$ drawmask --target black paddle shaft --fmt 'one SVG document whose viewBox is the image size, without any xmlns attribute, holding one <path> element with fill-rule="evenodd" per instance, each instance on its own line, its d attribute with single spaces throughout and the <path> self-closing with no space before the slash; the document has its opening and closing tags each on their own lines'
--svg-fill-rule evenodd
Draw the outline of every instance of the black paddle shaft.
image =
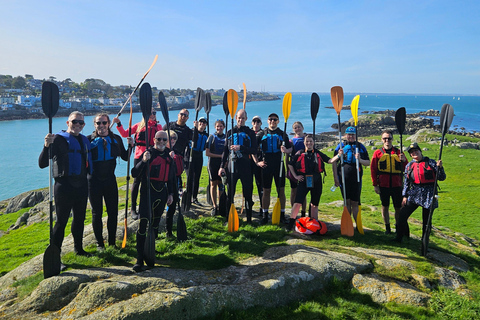
<svg viewBox="0 0 480 320">
<path fill-rule="evenodd" d="M 431 226 L 434 208 L 434 204 L 436 199 L 439 169 L 437 165 L 433 188 L 433 196 L 431 204 L 427 221 L 426 230 L 422 240 L 422 255 L 426 256 L 428 250 L 429 238 L 431 231 Z M 441 160 L 442 153 L 444 142 L 444 138 L 450 126 L 453 119 L 454 114 L 453 109 L 450 104 L 444 104 L 442 107 L 440 120 L 442 127 L 442 135 L 440 147 L 438 160 Z"/>
<path fill-rule="evenodd" d="M 400 151 L 403 152 L 403 141 L 402 136 L 405 128 L 406 120 L 406 109 L 403 107 L 402 107 L 398 109 L 395 114 L 395 120 L 398 132 L 399 132 L 400 138 Z"/>
</svg>

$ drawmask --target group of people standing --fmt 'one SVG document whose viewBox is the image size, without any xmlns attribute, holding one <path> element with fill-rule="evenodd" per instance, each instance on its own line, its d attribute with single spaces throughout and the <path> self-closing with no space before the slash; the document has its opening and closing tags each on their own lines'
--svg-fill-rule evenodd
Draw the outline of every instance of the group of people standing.
<svg viewBox="0 0 480 320">
<path fill-rule="evenodd" d="M 409 236 L 408 218 L 420 205 L 423 209 L 424 232 L 431 205 L 435 207 L 433 183 L 437 171 L 440 182 L 446 178 L 441 160 L 437 161 L 424 157 L 418 144 L 413 143 L 406 149 L 412 158 L 409 164 L 402 151 L 392 145 L 393 133 L 387 130 L 382 133 L 382 147 L 374 152 L 371 162 L 365 145 L 356 142 L 356 130 L 353 126 L 346 129 L 343 142 L 337 146 L 332 159 L 314 147 L 314 136 L 305 133 L 302 123 L 298 121 L 293 124 L 294 137 L 290 140 L 287 134 L 278 127 L 280 117 L 274 112 L 267 117 L 268 125 L 262 129 L 262 119 L 258 116 L 252 117 L 251 128 L 247 126 L 247 112 L 241 108 L 235 115 L 236 125 L 224 134 L 225 122 L 221 119 L 215 120 L 215 132 L 209 136 L 205 131 L 207 121 L 204 117 L 194 122 L 193 130 L 188 127 L 189 111 L 185 109 L 180 110 L 177 120 L 161 126 L 156 119 L 156 113 L 153 108 L 147 123 L 143 120 L 129 128 L 124 128 L 118 117 L 112 119 L 122 137 L 127 138 L 128 146 L 126 150 L 120 136 L 110 130 L 110 117 L 103 112 L 94 117 L 95 132 L 87 136 L 80 134 L 85 125 L 83 114 L 77 111 L 70 113 L 67 122 L 67 129 L 55 134 L 47 134 L 39 160 L 40 169 L 49 166 L 49 146 L 52 150 L 55 206 L 57 218 L 52 235 L 53 244 L 61 248 L 69 215 L 73 213 L 71 229 L 74 240 L 74 250 L 77 255 L 90 256 L 83 248 L 82 244 L 87 197 L 92 206 L 92 225 L 99 252 L 105 249 L 102 226 L 103 200 L 107 211 L 108 246 L 115 247 L 118 215 L 118 189 L 114 172 L 118 157 L 127 162 L 130 148 L 135 146 L 134 161 L 131 173 L 134 178 L 131 193 L 131 215 L 133 219 L 140 219 L 137 234 L 137 262 L 134 267 L 135 272 L 143 270 L 145 261 L 143 251 L 149 219 L 149 205 L 153 213 L 153 229 L 157 237 L 159 221 L 167 205 L 166 236 L 172 236 L 173 217 L 182 192 L 182 173 L 185 166 L 189 166 L 189 174 L 193 175 L 192 204 L 202 205 L 197 198 L 203 162 L 203 150 L 208 158 L 209 191 L 212 202 L 212 215 L 227 215 L 219 199 L 226 196 L 226 203 L 230 204 L 235 195 L 236 183 L 241 180 L 247 223 L 252 223 L 253 191 L 253 179 L 256 184 L 260 200 L 260 224 L 268 224 L 272 185 L 274 181 L 280 204 L 280 221 L 286 225 L 287 230 L 293 230 L 298 213 L 305 216 L 308 209 L 311 218 L 318 219 L 318 210 L 327 163 L 332 165 L 335 186 L 345 185 L 345 197 L 347 209 L 356 222 L 362 185 L 363 166 L 370 166 L 374 191 L 380 195 L 386 234 L 392 233 L 389 214 L 390 197 L 395 210 L 396 232 L 395 241 L 401 242 L 404 236 Z M 292 211 L 288 220 L 285 215 L 286 198 L 285 187 L 287 177 L 290 183 Z M 146 171 L 148 165 L 150 174 L 148 186 Z M 310 202 L 306 204 L 306 195 L 311 192 Z M 140 188 L 140 204 L 137 211 L 137 200 Z M 150 141 L 146 141 L 146 129 Z M 150 187 L 150 199 L 146 196 Z M 225 184 L 230 187 L 225 192 Z"/>
</svg>

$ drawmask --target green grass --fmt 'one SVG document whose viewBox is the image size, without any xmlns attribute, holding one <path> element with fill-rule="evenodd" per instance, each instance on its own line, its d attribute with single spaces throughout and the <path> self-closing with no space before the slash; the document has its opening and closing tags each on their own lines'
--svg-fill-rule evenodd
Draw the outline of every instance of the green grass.
<svg viewBox="0 0 480 320">
<path fill-rule="evenodd" d="M 430 244 L 432 248 L 455 254 L 469 263 L 471 270 L 460 274 L 468 281 L 466 287 L 471 293 L 465 297 L 446 290 L 431 290 L 432 298 L 429 306 L 422 308 L 389 303 L 384 305 L 374 303 L 368 295 L 361 294 L 347 283 L 333 282 L 321 292 L 302 302 L 295 302 L 279 308 L 253 308 L 241 311 L 223 310 L 215 319 L 292 319 L 438 319 L 471 319 L 480 317 L 480 265 L 479 250 L 473 255 L 461 249 L 453 242 L 432 235 Z M 275 226 L 253 226 L 242 223 L 239 232 L 231 234 L 227 232 L 222 218 L 202 217 L 193 220 L 185 217 L 189 239 L 181 243 L 161 233 L 156 242 L 156 250 L 162 253 L 156 257 L 160 266 L 174 268 L 212 270 L 228 267 L 248 258 L 262 255 L 268 248 L 285 244 L 285 230 Z M 461 237 L 456 236 L 454 232 L 460 232 L 472 238 L 479 239 L 478 232 L 480 205 L 474 200 L 480 184 L 479 150 L 465 150 L 450 146 L 444 148 L 442 157 L 447 175 L 447 180 L 441 183 L 440 206 L 435 212 L 433 224 L 440 227 L 444 234 L 456 237 L 461 244 L 468 245 Z M 433 267 L 430 262 L 420 255 L 421 241 L 412 239 L 399 245 L 388 242 L 389 237 L 384 235 L 384 227 L 380 211 L 380 199 L 371 186 L 368 167 L 365 171 L 361 203 L 378 207 L 377 211 L 372 211 L 365 206 L 362 211 L 363 225 L 374 230 L 363 236 L 356 234 L 351 238 L 341 236 L 339 232 L 329 232 L 321 238 L 313 238 L 307 244 L 323 249 L 343 252 L 371 260 L 371 258 L 348 249 L 350 246 L 393 251 L 407 255 L 415 266 L 415 272 L 435 281 Z M 48 221 L 14 230 L 0 238 L 0 276 L 44 251 L 48 244 Z M 97 253 L 94 245 L 87 246 L 86 250 L 95 254 L 93 258 L 78 257 L 72 253 L 66 255 L 61 259 L 71 268 L 88 268 L 120 265 L 131 266 L 135 261 L 136 254 L 134 236 L 130 236 L 126 248 L 121 250 L 108 247 L 105 252 Z M 340 191 L 330 192 L 330 188 L 333 184 L 331 169 L 328 168 L 318 217 L 341 219 L 342 208 L 324 204 L 341 199 Z M 402 269 L 388 270 L 372 261 L 378 274 L 414 284 L 410 270 Z M 41 273 L 15 283 L 21 298 L 28 295 L 44 277 Z M 27 208 L 16 213 L 0 215 L 0 229 L 6 231 Z M 429 151 L 424 151 L 425 156 L 438 158 L 439 146 L 420 143 L 421 147 L 427 147 Z M 421 236 L 421 225 L 410 223 L 412 234 Z M 204 169 L 200 185 L 207 185 L 207 175 Z M 450 141 L 454 137 L 462 141 L 468 141 L 472 138 L 453 136 L 447 137 Z M 421 213 L 419 209 L 410 219 L 421 220 Z M 120 187 L 125 183 L 125 177 L 117 179 Z M 272 207 L 276 197 L 275 187 L 272 191 Z M 123 214 L 125 203 L 120 201 L 120 213 Z M 88 210 L 86 224 L 91 223 L 91 214 Z M 286 195 L 289 200 L 290 190 L 287 182 Z M 70 233 L 70 223 L 66 229 L 66 235 Z M 237 192 L 241 192 L 240 182 L 237 186 Z M 333 152 L 324 150 L 331 157 Z M 124 197 L 125 192 L 120 192 L 120 198 Z M 379 137 L 371 137 L 377 141 Z M 373 151 L 368 148 L 371 156 Z"/>
</svg>

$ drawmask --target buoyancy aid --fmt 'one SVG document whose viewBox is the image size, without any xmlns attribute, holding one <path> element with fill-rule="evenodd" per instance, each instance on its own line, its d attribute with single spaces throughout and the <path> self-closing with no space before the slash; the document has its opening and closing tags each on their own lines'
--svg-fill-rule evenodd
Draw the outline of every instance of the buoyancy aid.
<svg viewBox="0 0 480 320">
<path fill-rule="evenodd" d="M 144 126 L 141 130 L 136 132 L 135 135 L 135 145 L 138 146 L 146 146 L 146 130 Z M 149 139 L 151 142 L 153 138 L 158 130 L 157 129 L 157 124 L 152 121 L 148 122 L 149 135 Z"/>
<path fill-rule="evenodd" d="M 272 133 L 267 127 L 264 131 L 264 134 L 261 141 L 262 147 L 262 151 L 265 153 L 277 153 L 282 152 L 280 148 L 282 144 L 283 140 L 283 136 L 278 134 L 279 133 Z"/>
<path fill-rule="evenodd" d="M 204 132 L 198 132 L 198 135 L 197 140 L 194 144 L 193 150 L 198 152 L 202 152 L 204 151 L 206 147 L 206 143 L 208 138 L 208 135 Z"/>
<path fill-rule="evenodd" d="M 344 146 L 343 147 L 343 143 L 342 143 L 344 154 L 344 163 L 348 164 L 352 164 L 356 163 L 355 154 L 355 145 L 353 144 L 348 144 Z"/>
<path fill-rule="evenodd" d="M 402 164 L 400 158 L 397 153 L 398 149 L 397 150 L 394 146 L 393 149 L 389 152 L 391 153 L 386 153 L 384 148 L 381 148 L 382 155 L 378 161 L 378 174 L 402 174 Z"/>
<path fill-rule="evenodd" d="M 166 182 L 168 181 L 170 165 L 172 160 L 170 156 L 167 153 L 165 157 L 161 156 L 160 155 L 155 157 L 150 163 L 150 179 L 155 181 Z"/>
<path fill-rule="evenodd" d="M 237 132 L 233 133 L 233 145 L 237 145 L 249 147 L 251 146 L 251 140 L 249 136 L 245 132 L 241 131 L 239 132 Z"/>
<path fill-rule="evenodd" d="M 82 147 L 76 137 L 67 132 L 63 130 L 56 135 L 62 136 L 67 142 L 68 146 L 68 155 L 66 158 L 66 162 L 60 163 L 59 164 L 58 157 L 54 156 L 53 174 L 54 178 L 66 176 L 71 176 L 80 175 L 82 172 L 82 154 L 86 154 L 85 157 L 86 160 L 85 167 L 88 173 L 91 174 L 92 172 L 92 162 L 91 145 L 87 138 L 83 135 L 80 135 L 83 144 Z"/>
<path fill-rule="evenodd" d="M 435 180 L 435 171 L 433 167 L 429 165 L 429 158 L 426 157 L 419 162 L 412 162 L 410 167 L 408 171 L 408 175 L 412 180 L 414 184 L 433 184 Z"/>
<path fill-rule="evenodd" d="M 304 139 L 304 137 L 294 137 L 292 138 L 293 152 L 295 153 L 300 150 L 305 150 Z"/>
<path fill-rule="evenodd" d="M 92 158 L 93 162 L 104 161 L 112 160 L 119 156 L 119 149 L 117 141 L 110 134 L 105 137 L 96 136 L 91 142 Z"/>
<path fill-rule="evenodd" d="M 174 160 L 176 167 L 176 175 L 177 177 L 182 175 L 183 169 L 184 169 L 183 156 L 176 154 L 175 153 Z"/>
<path fill-rule="evenodd" d="M 225 144 L 225 138 L 226 138 L 225 134 L 222 134 L 222 137 L 219 137 L 216 133 L 214 134 L 213 135 L 213 141 L 210 147 L 210 152 L 214 153 L 215 154 L 222 154 Z"/>
<path fill-rule="evenodd" d="M 297 172 L 305 174 L 307 166 L 306 161 L 310 161 L 305 157 L 307 156 L 307 152 L 302 152 L 298 158 L 295 164 L 295 168 Z M 324 164 L 322 159 L 319 153 L 315 152 L 315 172 L 320 173 L 324 172 Z"/>
</svg>

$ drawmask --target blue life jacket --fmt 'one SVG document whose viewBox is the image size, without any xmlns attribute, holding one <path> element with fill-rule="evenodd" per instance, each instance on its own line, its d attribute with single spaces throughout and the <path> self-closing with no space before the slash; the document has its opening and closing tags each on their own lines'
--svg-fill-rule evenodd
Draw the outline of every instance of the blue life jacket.
<svg viewBox="0 0 480 320">
<path fill-rule="evenodd" d="M 202 152 L 205 150 L 206 146 L 206 142 L 208 138 L 207 134 L 202 133 L 198 132 L 198 135 L 197 140 L 194 145 L 193 150 L 198 152 Z"/>
<path fill-rule="evenodd" d="M 92 175 L 92 164 L 91 145 L 87 138 L 83 135 L 80 135 L 84 145 L 83 151 L 78 141 L 74 136 L 69 133 L 62 131 L 56 134 L 64 137 L 68 144 L 68 164 L 65 165 L 64 168 L 59 168 L 59 164 L 57 162 L 57 168 L 56 173 L 54 169 L 54 177 L 69 176 L 80 175 L 82 167 L 82 153 L 87 153 L 86 157 L 87 161 L 85 165 L 88 173 Z"/>
<path fill-rule="evenodd" d="M 265 153 L 277 153 L 282 152 L 280 148 L 282 144 L 283 140 L 283 136 L 278 135 L 277 133 L 273 133 L 273 134 L 269 132 L 268 127 L 264 132 L 261 143 L 262 143 L 262 151 Z"/>
<path fill-rule="evenodd" d="M 301 150 L 305 150 L 304 137 L 294 137 L 293 139 L 292 137 L 293 147 L 293 153 L 291 154 L 295 154 L 297 151 Z"/>
<path fill-rule="evenodd" d="M 117 143 L 115 139 L 113 139 L 109 136 L 103 137 L 97 137 L 91 142 L 92 156 L 93 162 L 104 161 L 112 160 L 116 158 L 116 155 L 114 155 L 114 151 L 117 147 Z"/>
<path fill-rule="evenodd" d="M 243 132 L 239 132 L 233 133 L 233 145 L 237 145 L 249 147 L 251 146 L 251 140 L 247 133 Z"/>
<path fill-rule="evenodd" d="M 343 147 L 344 153 L 344 163 L 348 164 L 352 164 L 356 163 L 355 154 L 355 146 L 349 144 Z"/>
<path fill-rule="evenodd" d="M 217 134 L 213 134 L 213 142 L 211 147 L 210 148 L 211 150 L 209 151 L 215 154 L 222 154 L 225 144 L 225 140 L 226 136 L 225 133 L 221 139 Z M 213 149 L 212 147 L 213 145 Z"/>
</svg>

